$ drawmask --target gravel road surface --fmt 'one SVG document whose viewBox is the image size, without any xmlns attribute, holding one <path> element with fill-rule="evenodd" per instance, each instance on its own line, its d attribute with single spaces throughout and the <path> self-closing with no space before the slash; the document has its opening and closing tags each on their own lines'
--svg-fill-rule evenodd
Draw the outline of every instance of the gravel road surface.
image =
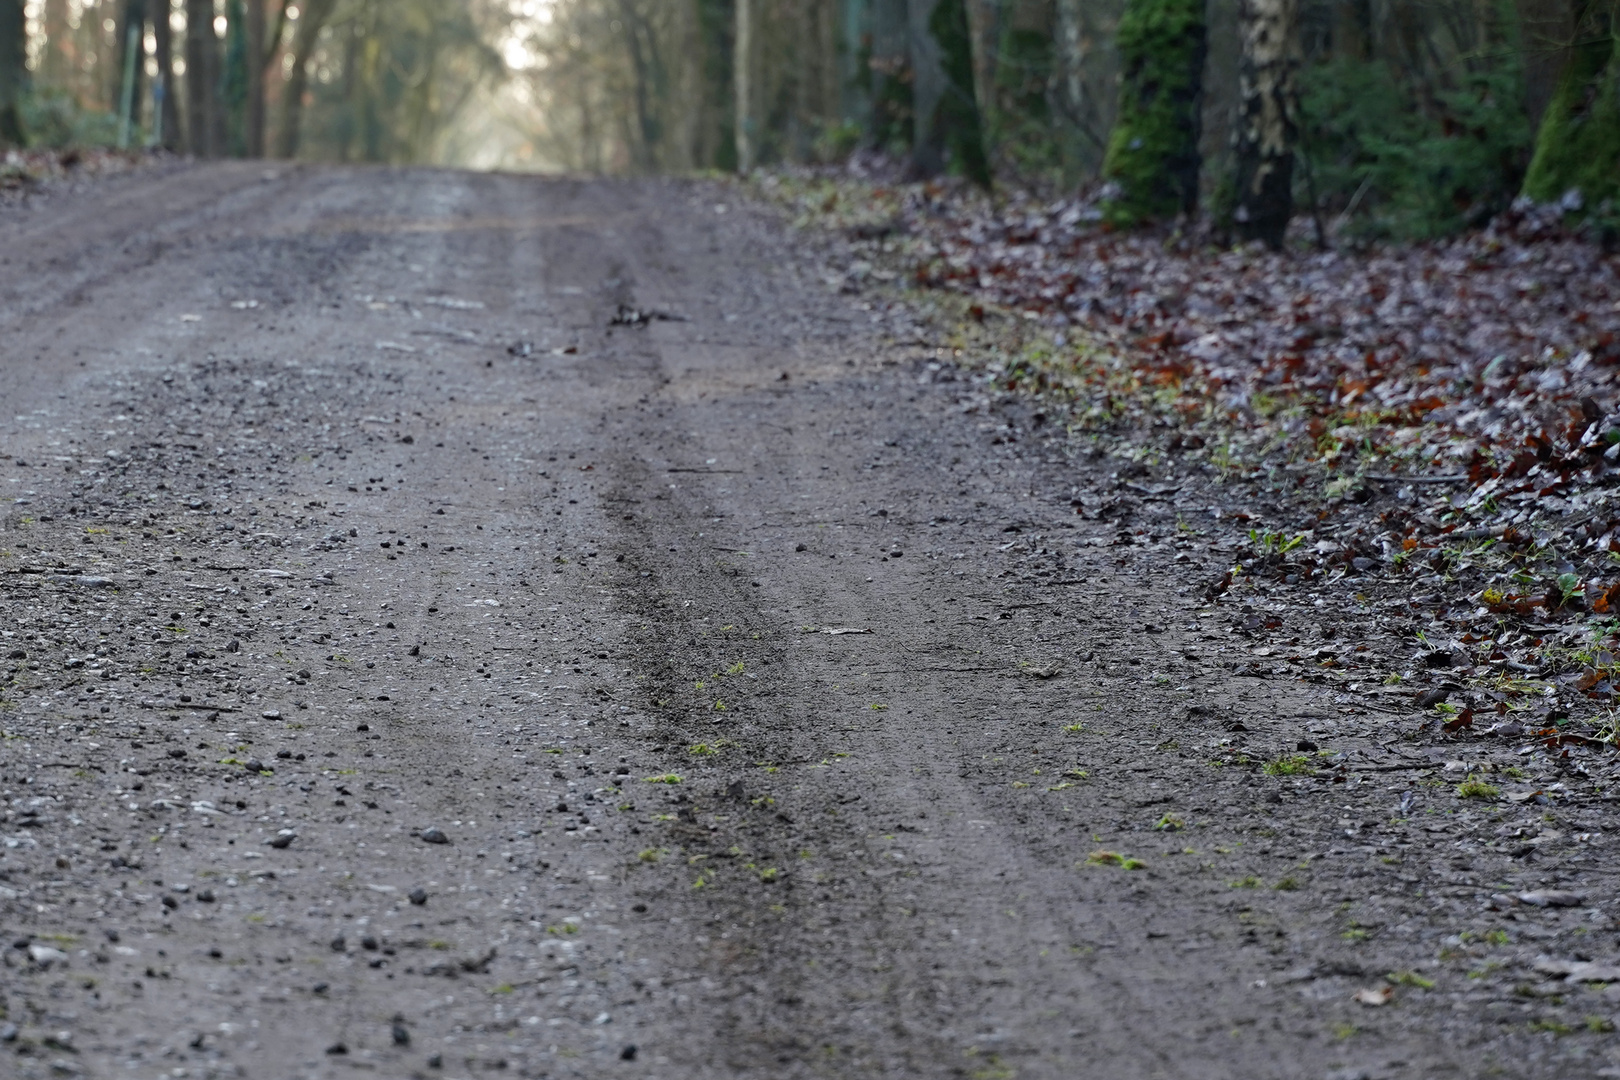
<svg viewBox="0 0 1620 1080">
<path fill-rule="evenodd" d="M 1130 562 L 1070 505 L 1108 470 L 1058 439 L 1006 437 L 1019 404 L 996 405 L 896 311 L 836 293 L 770 214 L 709 183 L 568 181 L 416 170 L 315 169 L 257 164 L 159 167 L 0 215 L 0 930 L 0 1075 L 43 1077 L 601 1077 L 1328 1078 L 1612 1075 L 1611 996 L 1530 973 L 1480 994 L 1465 976 L 1501 919 L 1471 898 L 1490 885 L 1440 848 L 1462 817 L 1402 825 L 1416 765 L 1365 723 L 1362 704 L 1308 682 L 1237 678 L 1222 659 L 1229 636 L 1199 599 L 1214 563 L 1166 491 L 1167 534 Z M 1235 732 L 1277 755 L 1310 738 L 1382 763 L 1345 782 L 1219 766 Z M 1555 881 L 1515 919 L 1558 942 L 1587 927 L 1599 961 L 1613 948 L 1610 919 Z M 1573 956 L 1527 936 L 1512 957 Z"/>
</svg>

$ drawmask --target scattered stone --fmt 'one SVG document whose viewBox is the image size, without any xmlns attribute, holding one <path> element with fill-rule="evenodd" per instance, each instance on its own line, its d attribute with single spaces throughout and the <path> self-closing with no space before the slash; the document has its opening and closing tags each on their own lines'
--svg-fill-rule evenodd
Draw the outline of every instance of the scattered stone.
<svg viewBox="0 0 1620 1080">
<path fill-rule="evenodd" d="M 333 1044 L 326 1049 L 326 1054 L 333 1056 L 340 1056 L 347 1055 L 349 1051 L 346 1045 L 341 1042 Z"/>
<path fill-rule="evenodd" d="M 1581 894 L 1564 890 L 1543 890 L 1517 894 L 1516 898 L 1519 902 L 1530 906 L 1543 907 L 1572 907 L 1581 905 L 1585 899 Z"/>
<path fill-rule="evenodd" d="M 47 966 L 54 963 L 64 962 L 68 960 L 68 954 L 61 950 L 48 946 L 39 944 L 30 944 L 26 947 L 30 958 L 36 965 Z"/>
<path fill-rule="evenodd" d="M 422 830 L 419 834 L 419 838 L 423 841 L 430 844 L 449 844 L 451 839 L 440 829 L 436 827 L 430 827 Z"/>
<path fill-rule="evenodd" d="M 280 830 L 276 836 L 264 841 L 271 847 L 279 850 L 289 847 L 296 838 L 296 833 L 291 830 Z"/>
<path fill-rule="evenodd" d="M 411 1037 L 401 1018 L 396 1018 L 392 1024 L 392 1040 L 394 1045 L 402 1047 L 410 1045 Z"/>
<path fill-rule="evenodd" d="M 422 906 L 426 904 L 428 899 L 428 895 L 424 889 L 419 887 L 412 890 L 408 895 L 408 899 L 411 904 L 415 906 Z"/>
<path fill-rule="evenodd" d="M 1353 996 L 1355 1001 L 1365 1006 L 1376 1007 L 1384 1005 L 1393 999 L 1394 992 L 1393 987 L 1386 985 L 1381 987 L 1371 988 L 1365 988 L 1357 991 Z"/>
<path fill-rule="evenodd" d="M 344 937 L 339 936 L 332 939 L 330 943 L 330 948 L 335 952 L 344 952 L 346 948 L 346 941 Z"/>
<path fill-rule="evenodd" d="M 622 1061 L 632 1061 L 636 1060 L 638 1052 L 638 1047 L 634 1044 L 630 1044 L 623 1047 L 619 1056 Z"/>
<path fill-rule="evenodd" d="M 268 720 L 277 720 L 281 719 L 281 714 L 279 710 L 266 710 L 261 713 L 261 718 Z"/>
</svg>

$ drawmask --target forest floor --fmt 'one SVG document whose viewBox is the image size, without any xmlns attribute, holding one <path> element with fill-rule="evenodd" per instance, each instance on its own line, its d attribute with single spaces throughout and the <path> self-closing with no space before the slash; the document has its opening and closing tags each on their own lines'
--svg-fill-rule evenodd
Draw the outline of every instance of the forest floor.
<svg viewBox="0 0 1620 1080">
<path fill-rule="evenodd" d="M 1595 340 L 1519 344 L 1487 376 L 1441 372 L 1404 404 L 1383 375 L 1363 377 L 1373 416 L 1293 338 L 1276 365 L 1267 344 L 1298 296 L 1350 295 L 1380 256 L 1224 255 L 1092 234 L 1069 208 L 1067 264 L 1099 278 L 1092 304 L 1029 304 L 1020 271 L 971 264 L 1026 233 L 960 237 L 1006 227 L 1008 210 L 852 180 L 779 178 L 754 192 L 712 182 L 547 180 L 436 171 L 171 164 L 18 200 L 0 213 L 0 529 L 0 963 L 0 1054 L 18 1077 L 633 1076 L 637 1077 L 1620 1077 L 1611 675 L 1605 320 L 1613 320 L 1613 264 L 1561 233 L 1505 243 L 1551 261 L 1523 277 L 1604 293 L 1565 320 L 1546 297 L 1523 308 L 1525 340 L 1590 325 Z M 1453 255 L 1391 260 L 1412 303 L 1317 336 L 1356 344 L 1333 361 L 1425 381 L 1443 362 L 1369 364 L 1357 334 L 1406 333 L 1469 366 L 1433 305 Z M 1255 278 L 1236 322 L 1192 309 L 1201 283 Z M 1156 323 L 1131 309 L 1151 262 Z"/>
</svg>

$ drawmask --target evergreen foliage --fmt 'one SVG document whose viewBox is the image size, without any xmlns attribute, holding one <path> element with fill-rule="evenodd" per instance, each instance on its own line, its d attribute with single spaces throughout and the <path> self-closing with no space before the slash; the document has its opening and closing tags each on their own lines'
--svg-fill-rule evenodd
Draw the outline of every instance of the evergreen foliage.
<svg viewBox="0 0 1620 1080">
<path fill-rule="evenodd" d="M 1435 109 L 1427 112 L 1409 88 L 1384 63 L 1338 60 L 1306 70 L 1302 76 L 1303 151 L 1307 156 L 1318 197 L 1325 208 L 1341 214 L 1360 235 L 1423 240 L 1482 223 L 1510 203 L 1519 190 L 1532 135 L 1523 106 L 1523 75 L 1515 55 L 1506 54 L 1467 77 L 1459 88 L 1435 94 Z"/>
</svg>

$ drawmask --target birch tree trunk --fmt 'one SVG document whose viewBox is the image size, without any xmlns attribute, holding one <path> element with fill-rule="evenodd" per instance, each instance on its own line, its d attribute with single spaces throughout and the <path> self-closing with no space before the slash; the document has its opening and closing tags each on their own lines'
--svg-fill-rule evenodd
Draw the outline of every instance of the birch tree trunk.
<svg viewBox="0 0 1620 1080">
<path fill-rule="evenodd" d="M 1299 65 L 1298 0 L 1241 0 L 1242 48 L 1239 77 L 1239 102 L 1233 132 L 1235 187 L 1232 220 L 1239 235 L 1246 240 L 1261 240 L 1274 249 L 1281 248 L 1293 210 L 1292 189 L 1296 145 L 1298 138 L 1297 73 Z"/>
<path fill-rule="evenodd" d="M 20 111 L 20 104 L 26 68 L 26 26 L 22 0 L 0 0 L 0 147 L 11 145 L 21 146 L 25 140 Z"/>
<path fill-rule="evenodd" d="M 739 174 L 747 176 L 756 165 L 755 126 L 753 113 L 754 5 L 755 0 L 736 0 L 736 14 L 733 70 L 736 150 Z"/>
</svg>

